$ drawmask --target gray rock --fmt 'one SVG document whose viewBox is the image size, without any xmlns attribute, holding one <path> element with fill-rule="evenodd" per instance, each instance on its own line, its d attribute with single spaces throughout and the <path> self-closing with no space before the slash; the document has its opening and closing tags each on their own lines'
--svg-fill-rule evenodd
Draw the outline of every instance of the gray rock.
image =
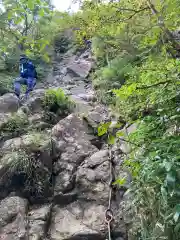
<svg viewBox="0 0 180 240">
<path fill-rule="evenodd" d="M 16 95 L 11 93 L 7 93 L 0 97 L 0 113 L 16 112 L 18 110 L 19 104 L 19 100 L 16 96 Z"/>
<path fill-rule="evenodd" d="M 82 99 L 88 102 L 93 101 L 93 102 L 97 100 L 95 96 L 92 94 L 79 94 L 78 96 Z"/>
<path fill-rule="evenodd" d="M 36 89 L 38 90 L 33 90 L 35 91 L 31 92 L 30 96 L 25 104 L 25 107 L 26 105 L 29 109 L 31 113 L 40 113 L 38 112 L 42 111 L 42 105 L 43 99 L 45 95 L 45 89 Z"/>
<path fill-rule="evenodd" d="M 84 118 L 88 123 L 91 127 L 97 129 L 98 125 L 103 122 L 107 120 L 108 120 L 108 114 L 106 109 L 104 108 L 106 107 L 100 106 L 96 106 L 95 108 L 90 111 L 86 114 L 84 114 Z"/>
<path fill-rule="evenodd" d="M 43 119 L 43 114 L 41 113 L 36 113 L 34 114 L 30 116 L 29 116 L 28 120 L 29 119 L 30 124 L 34 124 L 33 125 L 37 123 Z"/>
<path fill-rule="evenodd" d="M 68 73 L 67 75 L 63 76 L 62 80 L 64 84 L 70 85 L 74 85 L 75 84 L 73 80 L 72 75 L 71 77 Z"/>
<path fill-rule="evenodd" d="M 26 215 L 28 203 L 27 200 L 17 197 L 8 197 L 1 201 L 0 206 L 0 230 L 1 228 L 0 235 L 0 239 L 4 239 L 6 240 L 11 239 L 15 240 L 26 239 L 27 235 L 26 234 L 26 230 L 27 224 L 26 219 Z"/>
<path fill-rule="evenodd" d="M 68 73 L 72 74 L 73 73 L 75 77 L 78 76 L 84 78 L 86 78 L 89 74 L 90 71 L 92 67 L 92 62 L 84 60 L 85 59 L 81 59 L 77 62 L 74 62 L 68 65 L 67 68 Z"/>
<path fill-rule="evenodd" d="M 73 187 L 74 182 L 72 174 L 73 174 L 73 171 L 66 171 L 64 168 L 64 171 L 63 171 L 56 177 L 54 189 L 54 196 L 56 196 L 60 194 L 58 193 L 63 193 L 67 191 L 70 191 Z M 72 164 L 71 166 L 73 167 Z"/>
<path fill-rule="evenodd" d="M 84 167 L 93 168 L 98 166 L 105 162 L 107 162 L 109 159 L 109 151 L 107 150 L 101 150 L 95 153 L 89 158 L 84 161 L 84 165 L 83 165 Z"/>
<path fill-rule="evenodd" d="M 80 141 L 83 145 L 84 140 L 88 140 L 90 139 L 87 133 L 88 131 L 88 130 L 84 124 L 83 120 L 77 115 L 76 114 L 72 114 L 67 117 L 54 126 L 52 130 L 52 136 L 56 138 L 57 139 L 71 142 L 73 143 L 76 139 L 79 143 Z"/>
<path fill-rule="evenodd" d="M 88 104 L 89 103 L 81 99 L 77 96 L 76 95 L 72 95 L 71 98 L 71 99 L 75 102 L 76 106 L 74 110 L 75 113 L 88 114 L 93 108 L 92 106 Z"/>
<path fill-rule="evenodd" d="M 95 147 L 90 144 L 88 133 L 87 135 L 87 130 L 83 123 L 82 119 L 74 114 L 72 114 L 67 117 L 59 122 L 58 124 L 53 127 L 52 131 L 52 135 L 54 146 L 55 152 L 59 155 L 58 160 L 56 164 L 56 174 L 59 174 L 56 178 L 54 190 L 55 190 L 55 195 L 63 191 L 63 193 L 72 189 L 75 181 L 74 174 L 78 166 L 82 163 L 85 158 L 94 152 L 97 151 Z"/>
<path fill-rule="evenodd" d="M 76 175 L 76 187 L 83 197 L 88 199 L 95 200 L 99 203 L 99 202 L 103 202 L 107 201 L 109 192 L 109 188 L 108 184 L 109 178 L 109 168 L 108 153 L 105 149 L 104 151 L 100 151 L 94 154 L 89 158 L 84 161 L 82 165 L 78 168 Z"/>
<path fill-rule="evenodd" d="M 53 206 L 49 205 L 45 205 L 40 208 L 34 209 L 32 209 L 28 214 L 28 239 L 44 239 L 48 229 L 47 230 L 49 219 L 50 221 L 51 207 Z"/>
<path fill-rule="evenodd" d="M 67 69 L 68 68 L 64 67 L 60 69 L 60 73 L 64 75 L 68 74 L 67 73 Z"/>
<path fill-rule="evenodd" d="M 93 203 L 83 202 L 75 202 L 61 209 L 55 206 L 53 210 L 54 211 L 52 225 L 51 224 L 50 236 L 52 240 L 60 240 L 69 239 L 72 237 L 76 237 L 82 234 L 85 236 L 97 235 L 102 238 L 100 231 L 105 231 L 106 227 L 104 223 L 104 217 L 105 207 L 94 202 Z"/>
<path fill-rule="evenodd" d="M 13 149 L 14 151 L 22 149 L 31 151 L 31 152 L 39 150 L 46 152 L 46 150 L 50 151 L 50 143 L 51 145 L 50 137 L 42 133 L 38 133 L 34 132 L 34 133 L 27 134 L 20 137 L 15 138 L 5 141 L 3 145 L 2 146 L 1 150 L 3 154 L 12 152 Z"/>
</svg>

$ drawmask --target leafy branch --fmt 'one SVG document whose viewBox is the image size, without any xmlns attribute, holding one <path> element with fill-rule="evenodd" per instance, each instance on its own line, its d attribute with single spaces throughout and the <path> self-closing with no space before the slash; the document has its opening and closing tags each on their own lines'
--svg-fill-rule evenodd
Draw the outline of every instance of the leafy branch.
<svg viewBox="0 0 180 240">
<path fill-rule="evenodd" d="M 144 89 L 146 89 L 156 87 L 160 85 L 164 85 L 165 84 L 167 85 L 174 82 L 172 81 L 168 80 L 170 81 L 164 81 L 156 83 L 152 85 L 145 85 L 138 87 L 136 87 L 137 90 Z"/>
</svg>

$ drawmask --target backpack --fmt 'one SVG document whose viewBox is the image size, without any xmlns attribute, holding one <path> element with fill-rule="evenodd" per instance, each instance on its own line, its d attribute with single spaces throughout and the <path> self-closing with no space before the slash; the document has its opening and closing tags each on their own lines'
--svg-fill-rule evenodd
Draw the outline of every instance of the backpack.
<svg viewBox="0 0 180 240">
<path fill-rule="evenodd" d="M 21 64 L 20 69 L 20 73 L 21 77 L 26 78 L 30 77 L 35 78 L 37 78 L 37 73 L 35 67 L 31 61 L 29 60 L 25 63 Z"/>
</svg>

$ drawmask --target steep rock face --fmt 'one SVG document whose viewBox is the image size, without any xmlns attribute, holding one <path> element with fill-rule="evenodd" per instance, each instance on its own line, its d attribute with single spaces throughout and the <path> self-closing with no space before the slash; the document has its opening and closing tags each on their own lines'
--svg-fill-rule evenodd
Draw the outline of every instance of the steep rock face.
<svg viewBox="0 0 180 240">
<path fill-rule="evenodd" d="M 64 193 L 72 189 L 74 185 L 75 175 L 74 175 L 76 171 L 78 166 L 82 163 L 85 158 L 97 150 L 90 142 L 88 138 L 91 138 L 87 134 L 82 120 L 76 114 L 71 114 L 66 118 L 60 121 L 52 130 L 52 137 L 54 144 L 54 151 L 58 153 L 56 165 L 56 174 L 58 174 L 56 178 L 55 185 L 55 195 L 60 193 Z"/>
<path fill-rule="evenodd" d="M 56 66 L 56 75 L 53 79 L 49 79 L 46 85 L 52 88 L 61 87 L 71 93 L 69 93 L 76 104 L 76 108 L 73 113 L 63 119 L 54 117 L 55 121 L 49 123 L 47 114 L 44 110 L 42 104 L 45 93 L 45 89 L 38 89 L 33 91 L 30 98 L 18 109 L 19 103 L 14 95 L 2 96 L 0 100 L 0 123 L 5 122 L 10 113 L 18 111 L 18 114 L 25 114 L 28 120 L 28 125 L 26 132 L 10 139 L 5 139 L 1 142 L 0 163 L 0 195 L 1 199 L 0 206 L 0 239 L 10 240 L 12 239 L 23 240 L 105 240 L 108 236 L 108 231 L 107 224 L 105 220 L 105 213 L 108 207 L 109 199 L 110 164 L 109 157 L 109 151 L 105 146 L 100 150 L 101 146 L 94 143 L 98 138 L 93 135 L 92 128 L 95 130 L 100 122 L 108 120 L 107 108 L 96 103 L 95 93 L 91 90 L 91 86 L 86 78 L 89 74 L 93 65 L 93 61 L 89 51 L 85 51 L 79 56 L 72 56 L 72 52 L 67 52 L 63 59 Z M 111 202 L 114 218 L 111 228 L 113 240 L 122 240 L 126 239 L 126 229 L 119 213 L 119 201 L 117 201 L 117 193 L 113 189 Z M 91 125 L 91 132 L 88 126 Z M 116 165 L 115 170 L 119 169 Z M 115 164 L 118 165 L 118 159 Z"/>
<path fill-rule="evenodd" d="M 91 200 L 98 201 L 98 203 L 107 202 L 108 200 L 108 192 L 109 188 L 108 184 L 109 178 L 108 169 L 109 171 L 109 166 L 108 151 L 106 150 L 102 150 L 95 153 L 85 160 L 81 166 L 79 166 L 77 172 L 76 177 L 76 181 L 78 192 L 83 197 L 87 199 L 87 200 Z"/>
</svg>

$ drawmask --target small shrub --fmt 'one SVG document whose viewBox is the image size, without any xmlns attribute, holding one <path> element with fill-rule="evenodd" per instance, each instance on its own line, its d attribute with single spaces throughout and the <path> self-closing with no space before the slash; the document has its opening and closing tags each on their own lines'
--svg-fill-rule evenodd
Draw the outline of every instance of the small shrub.
<svg viewBox="0 0 180 240">
<path fill-rule="evenodd" d="M 1 72 L 0 75 L 0 95 L 2 95 L 11 91 L 12 91 L 13 82 L 12 78 L 12 74 L 11 77 L 8 73 L 4 72 Z"/>
<path fill-rule="evenodd" d="M 69 38 L 64 35 L 65 34 L 60 33 L 59 35 L 55 36 L 54 41 L 54 48 L 56 53 L 63 53 L 67 52 L 67 51 L 69 48 L 70 41 Z"/>
<path fill-rule="evenodd" d="M 73 103 L 64 93 L 62 89 L 58 88 L 60 89 L 54 90 L 56 89 L 50 89 L 46 91 L 45 97 L 43 101 L 43 105 L 45 110 L 48 111 L 53 112 L 61 116 L 66 116 L 69 112 L 70 114 L 71 109 L 72 109 L 74 104 Z"/>
<path fill-rule="evenodd" d="M 26 132 L 26 127 L 28 126 L 29 122 L 26 114 L 22 114 L 16 113 L 9 117 L 9 118 L 6 122 L 1 125 L 0 130 L 1 137 L 5 136 L 10 135 L 14 137 L 18 136 Z"/>
<path fill-rule="evenodd" d="M 131 203 L 132 210 L 134 210 L 133 227 L 138 223 L 137 217 L 141 217 L 139 228 L 134 234 L 141 237 L 137 239 L 180 239 L 180 234 L 179 230 L 180 222 L 179 218 L 180 214 L 179 201 L 179 187 L 180 181 L 179 170 L 180 172 L 179 163 L 179 150 L 180 138 L 177 132 L 172 134 L 171 133 L 167 134 L 168 129 L 166 130 L 168 123 L 166 121 L 166 127 L 161 117 L 146 117 L 141 123 L 137 131 L 129 136 L 132 142 L 140 144 L 139 148 L 136 147 L 129 157 L 125 162 L 125 166 L 128 166 L 132 173 L 133 177 L 133 182 L 130 189 L 133 196 L 133 200 Z M 172 124 L 172 120 L 168 121 Z"/>
<path fill-rule="evenodd" d="M 8 188 L 16 189 L 23 188 L 23 192 L 29 196 L 33 196 L 35 197 L 43 195 L 45 183 L 49 180 L 47 179 L 48 173 L 46 176 L 46 170 L 44 173 L 42 170 L 42 163 L 36 158 L 35 154 L 31 153 L 31 154 L 27 153 L 25 150 L 21 149 L 21 150 L 8 154 L 3 158 L 3 162 L 7 165 L 5 173 L 1 176 L 0 181 L 1 184 L 5 184 Z"/>
<path fill-rule="evenodd" d="M 109 66 L 103 67 L 96 71 L 93 77 L 93 85 L 95 89 L 100 89 L 101 91 L 99 92 L 102 96 L 102 98 L 99 94 L 99 99 L 103 101 L 105 103 L 112 103 L 113 98 L 108 94 L 108 91 L 112 89 L 117 89 L 121 87 L 125 82 L 126 78 L 126 74 L 132 71 L 132 63 L 135 59 L 130 56 L 125 56 L 127 57 L 118 57 L 112 60 L 109 64 Z M 101 94 L 102 88 L 103 90 L 102 94 Z"/>
</svg>

